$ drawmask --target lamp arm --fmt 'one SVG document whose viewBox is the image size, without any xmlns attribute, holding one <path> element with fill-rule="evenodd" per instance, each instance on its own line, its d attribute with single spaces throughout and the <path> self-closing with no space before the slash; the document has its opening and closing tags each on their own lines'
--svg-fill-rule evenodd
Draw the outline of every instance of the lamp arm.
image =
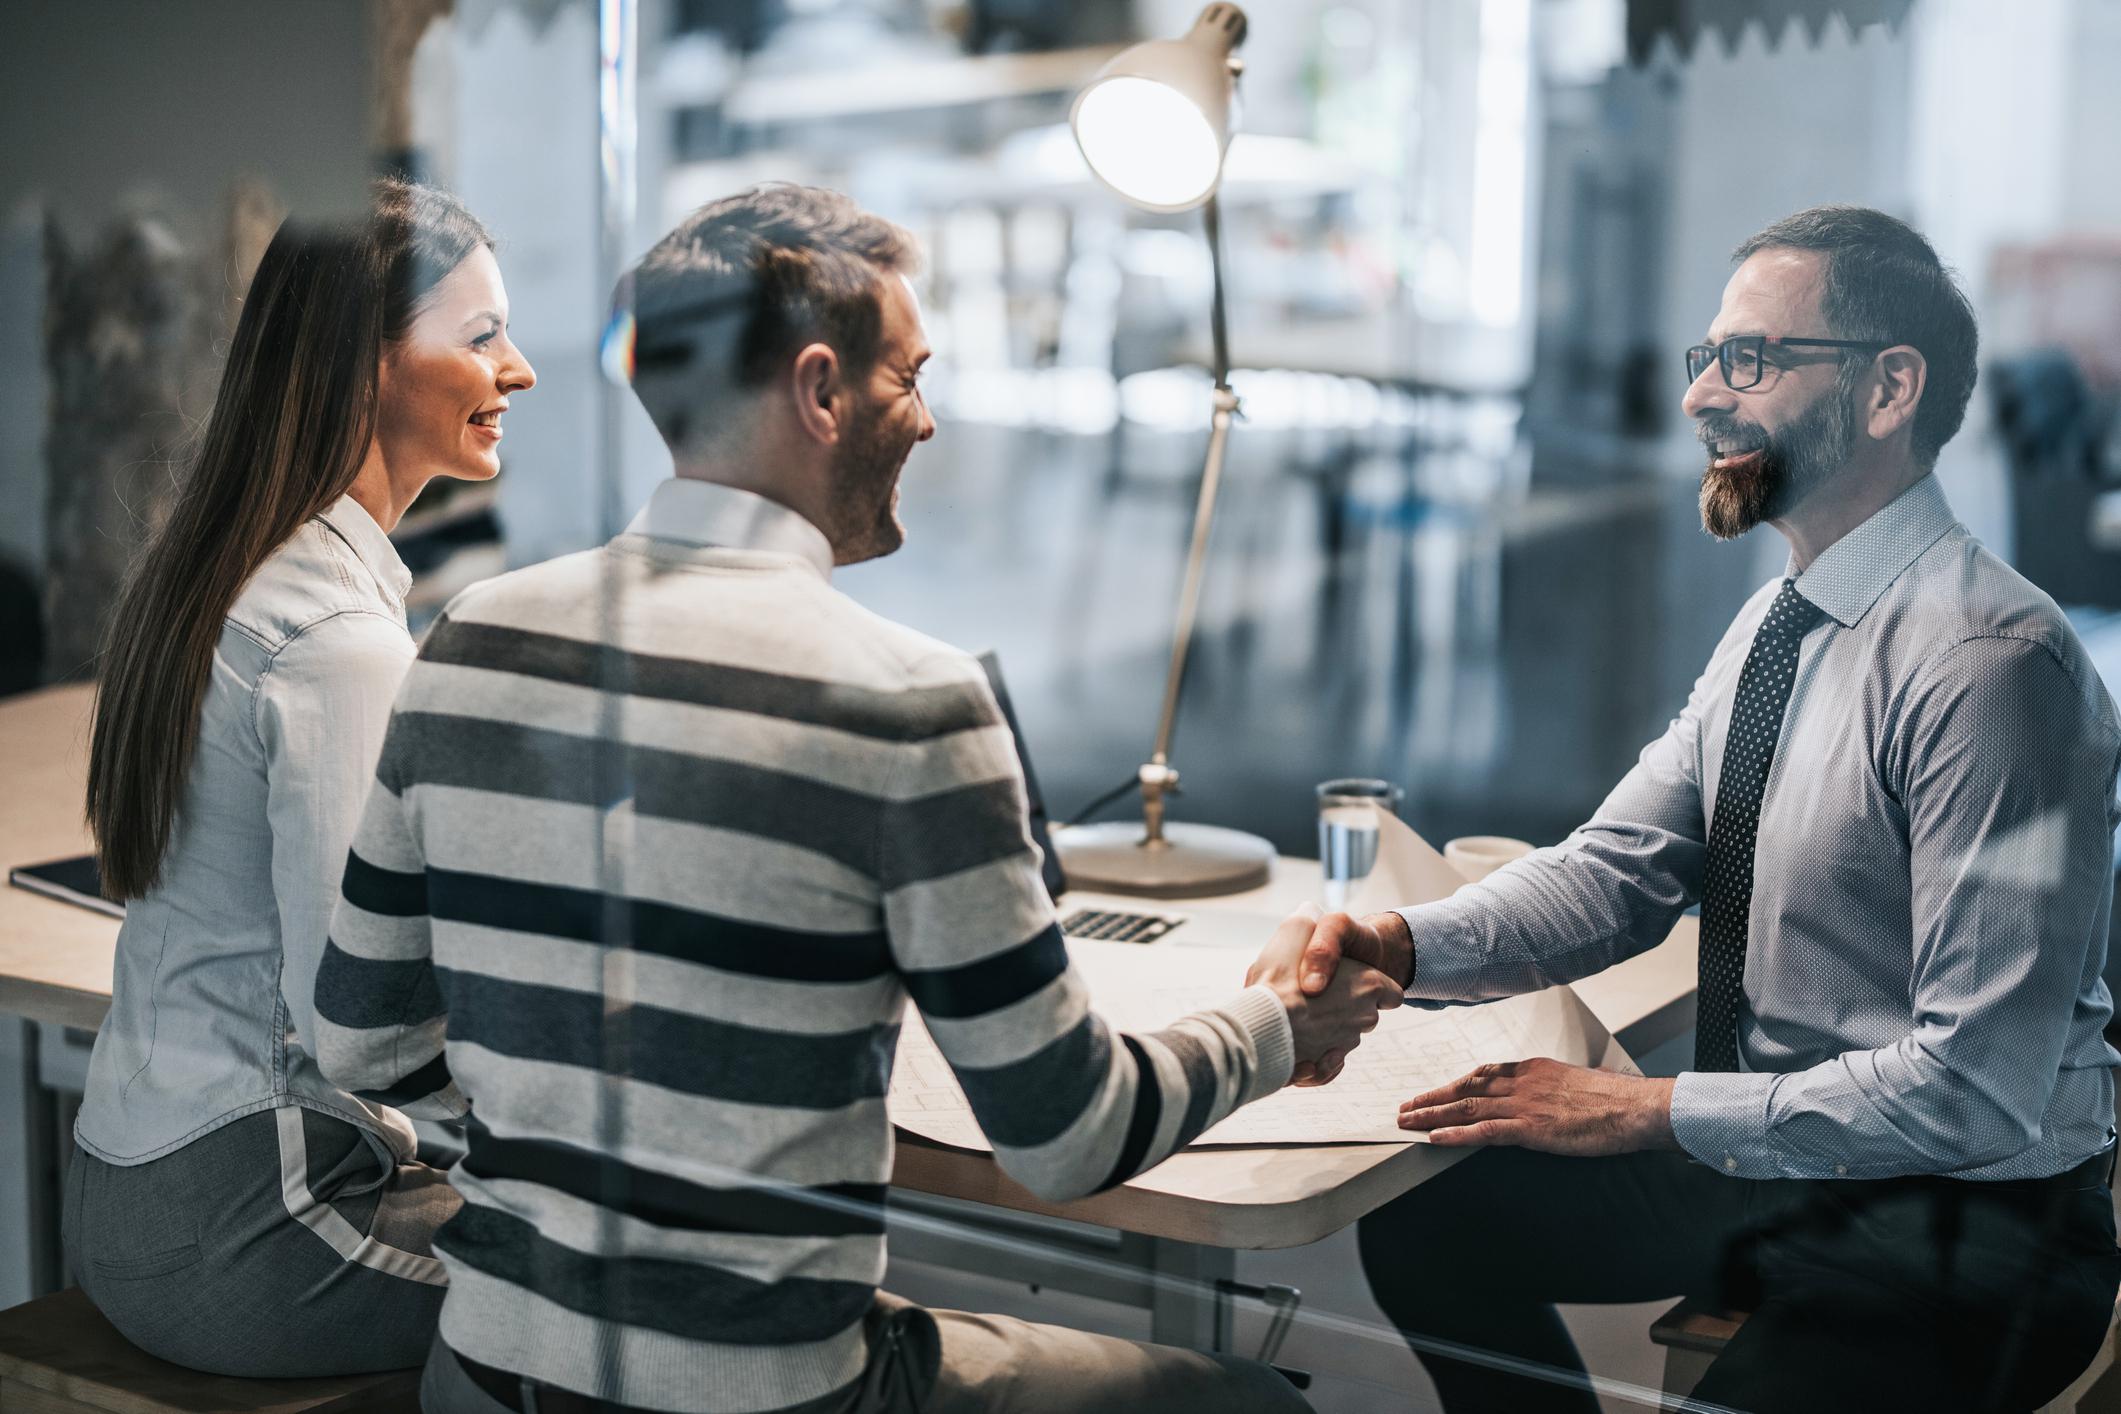
<svg viewBox="0 0 2121 1414">
<path fill-rule="evenodd" d="M 1211 331 L 1214 386 L 1220 390 L 1228 387 L 1229 366 L 1219 205 L 1218 196 L 1211 194 L 1204 205 L 1203 218 L 1210 258 L 1212 278 Z"/>
<path fill-rule="evenodd" d="M 1208 541 L 1210 536 L 1229 429 L 1236 409 L 1236 398 L 1226 387 L 1218 390 L 1181 597 L 1153 761 L 1157 765 L 1166 765 L 1198 610 Z"/>
<path fill-rule="evenodd" d="M 1213 275 L 1211 318 L 1214 352 L 1214 402 L 1210 433 L 1179 604 L 1169 667 L 1153 754 L 1140 773 L 1148 845 L 1162 843 L 1163 795 L 1177 785 L 1177 773 L 1167 764 L 1198 611 L 1206 559 L 1230 427 L 1239 404 L 1228 383 L 1228 362 L 1218 208 L 1212 196 L 1204 208 Z"/>
</svg>

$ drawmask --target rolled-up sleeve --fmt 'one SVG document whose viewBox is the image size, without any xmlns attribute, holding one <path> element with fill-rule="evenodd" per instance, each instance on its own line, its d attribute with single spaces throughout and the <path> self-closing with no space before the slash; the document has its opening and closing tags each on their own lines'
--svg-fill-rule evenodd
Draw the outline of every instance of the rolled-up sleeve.
<svg viewBox="0 0 2121 1414">
<path fill-rule="evenodd" d="M 1676 1083 L 1671 1112 L 1675 1138 L 1692 1155 L 1733 1177 L 1881 1177 L 1971 1169 L 2015 1155 L 2040 1139 L 2079 997 L 2103 958 L 2121 746 L 2107 714 L 2086 711 L 2086 693 L 2042 644 L 2013 636 L 1970 639 L 1941 652 L 1912 683 L 1890 772 L 1906 808 L 1912 901 L 1911 1031 L 1889 1046 L 1846 1052 L 1805 1070 L 1778 1074 L 1683 1074 Z"/>
</svg>

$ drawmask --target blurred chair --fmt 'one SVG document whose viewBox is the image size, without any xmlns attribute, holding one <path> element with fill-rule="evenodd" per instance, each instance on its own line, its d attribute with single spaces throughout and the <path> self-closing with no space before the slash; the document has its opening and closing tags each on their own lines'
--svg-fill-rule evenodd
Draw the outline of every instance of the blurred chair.
<svg viewBox="0 0 2121 1414">
<path fill-rule="evenodd" d="M 1746 1320 L 1748 1313 L 1717 1311 L 1683 1299 L 1664 1312 L 1650 1328 L 1651 1342 L 1667 1351 L 1662 1392 L 1678 1400 L 1690 1395 L 1709 1367 Z M 2065 1390 L 2031 1414 L 2114 1414 L 2121 1409 L 2121 1375 L 2116 1374 L 2116 1326 L 2110 1321 L 2107 1335 L 2091 1362 Z"/>
<path fill-rule="evenodd" d="M 37 585 L 25 569 L 13 561 L 0 559 L 0 697 L 25 691 L 40 685 L 46 644 L 44 621 Z"/>
<path fill-rule="evenodd" d="M 2121 499 L 2121 458 L 2115 453 L 2121 428 L 2115 398 L 2095 393 L 2071 351 L 2049 348 L 1995 361 L 1985 374 L 1996 428 L 2007 454 L 2015 541 L 2012 558 L 2017 569 L 2065 608 L 2112 695 L 2121 700 L 2121 616 L 2105 612 L 2121 608 L 2121 545 L 2100 534 L 2101 510 Z M 2121 996 L 2121 845 L 2117 845 L 2115 907 L 2104 974 L 2110 988 Z M 2121 1021 L 2108 1025 L 2109 1038 L 2121 1039 Z"/>
<path fill-rule="evenodd" d="M 1998 434 L 2006 450 L 2015 535 L 2013 559 L 2018 570 L 2062 604 L 2121 608 L 2121 544 L 2104 543 L 2098 531 L 2102 501 L 2121 492 L 2121 468 L 2114 459 L 2115 400 L 2093 393 L 2072 355 L 2060 349 L 2046 349 L 1994 362 L 1985 377 Z"/>
</svg>

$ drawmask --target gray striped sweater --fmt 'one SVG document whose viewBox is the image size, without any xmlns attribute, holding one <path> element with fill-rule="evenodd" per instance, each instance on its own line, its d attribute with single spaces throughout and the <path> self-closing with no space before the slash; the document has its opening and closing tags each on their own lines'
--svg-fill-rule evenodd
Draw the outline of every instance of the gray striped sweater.
<svg viewBox="0 0 2121 1414">
<path fill-rule="evenodd" d="M 1290 1029 L 1278 1000 L 1258 987 L 1152 1035 L 1115 1034 L 1088 1008 L 1041 881 L 1012 741 L 976 661 L 863 610 L 829 586 L 830 546 L 808 522 L 760 497 L 703 482 L 671 481 L 609 546 L 507 575 L 460 595 L 432 630 L 397 702 L 317 983 L 317 1058 L 335 1083 L 419 1116 L 469 1115 L 469 1155 L 452 1176 L 466 1204 L 435 1240 L 450 1275 L 442 1338 L 468 1359 L 634 1408 L 689 1412 L 774 1410 L 843 1390 L 864 1368 L 861 1322 L 885 1267 L 882 1212 L 892 1141 L 884 1100 L 905 998 L 918 1006 L 1008 1173 L 1046 1197 L 1078 1196 L 1128 1179 L 1291 1074 Z"/>
</svg>

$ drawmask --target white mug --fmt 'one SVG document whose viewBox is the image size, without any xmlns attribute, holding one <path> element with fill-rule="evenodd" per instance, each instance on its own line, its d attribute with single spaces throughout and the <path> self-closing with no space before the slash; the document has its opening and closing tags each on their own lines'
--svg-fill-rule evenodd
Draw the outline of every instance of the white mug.
<svg viewBox="0 0 2121 1414">
<path fill-rule="evenodd" d="M 1449 840 L 1443 850 L 1445 860 L 1470 882 L 1477 882 L 1509 862 L 1533 852 L 1535 846 L 1523 840 L 1496 836 L 1468 836 Z"/>
</svg>

